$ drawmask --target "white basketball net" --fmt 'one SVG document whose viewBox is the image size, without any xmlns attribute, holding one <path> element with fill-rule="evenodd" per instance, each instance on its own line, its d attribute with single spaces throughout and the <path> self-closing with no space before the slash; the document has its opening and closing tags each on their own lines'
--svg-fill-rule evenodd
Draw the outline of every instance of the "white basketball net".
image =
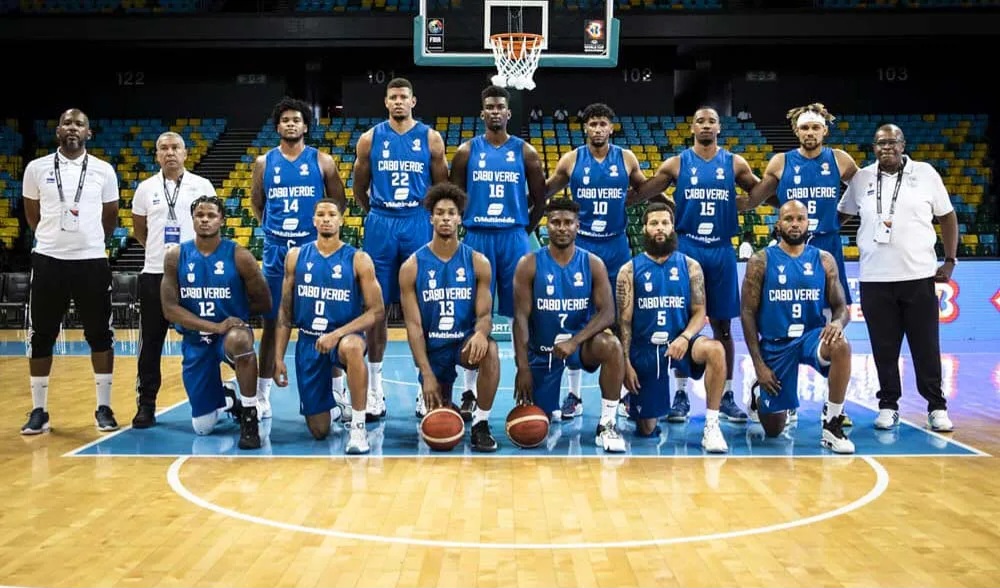
<svg viewBox="0 0 1000 588">
<path fill-rule="evenodd" d="M 541 37 L 526 37 L 506 35 L 497 35 L 490 38 L 498 74 L 492 77 L 491 82 L 497 86 L 513 88 L 519 90 L 533 90 L 536 86 L 533 80 L 533 75 L 538 65 L 543 43 Z"/>
</svg>

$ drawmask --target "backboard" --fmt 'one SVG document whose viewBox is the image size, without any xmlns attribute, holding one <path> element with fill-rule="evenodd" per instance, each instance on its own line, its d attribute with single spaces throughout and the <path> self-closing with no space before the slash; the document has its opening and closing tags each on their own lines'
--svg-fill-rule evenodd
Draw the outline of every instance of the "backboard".
<svg viewBox="0 0 1000 588">
<path fill-rule="evenodd" d="M 615 0 L 501 0 L 420 0 L 420 14 L 414 20 L 414 64 L 422 66 L 445 66 L 494 67 L 494 60 L 490 39 L 492 34 L 518 32 L 544 35 L 544 43 L 539 62 L 540 67 L 616 67 L 618 58 L 620 22 L 614 17 L 613 7 Z"/>
</svg>

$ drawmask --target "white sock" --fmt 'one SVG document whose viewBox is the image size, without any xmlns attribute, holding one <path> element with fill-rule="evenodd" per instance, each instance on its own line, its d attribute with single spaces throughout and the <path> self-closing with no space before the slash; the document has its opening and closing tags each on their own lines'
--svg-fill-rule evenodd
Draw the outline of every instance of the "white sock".
<svg viewBox="0 0 1000 588">
<path fill-rule="evenodd" d="M 239 397 L 241 402 L 241 406 L 248 408 L 258 408 L 257 396 L 246 396 L 241 394 Z"/>
<path fill-rule="evenodd" d="M 705 419 L 706 424 L 711 423 L 719 423 L 719 416 L 720 412 L 719 410 L 707 409 Z"/>
<path fill-rule="evenodd" d="M 111 406 L 111 394 L 113 374 L 110 373 L 106 374 L 95 374 L 97 406 Z"/>
<path fill-rule="evenodd" d="M 351 417 L 351 426 L 356 428 L 359 427 L 364 428 L 366 420 L 366 411 L 354 410 Z"/>
<path fill-rule="evenodd" d="M 842 414 L 844 403 L 834 403 L 830 401 L 826 401 L 824 409 L 824 422 L 829 422 L 836 417 Z"/>
<path fill-rule="evenodd" d="M 257 394 L 264 402 L 268 402 L 271 389 L 272 378 L 262 378 L 258 377 L 257 382 Z M 246 398 L 244 395 L 244 405 L 246 405 Z"/>
<path fill-rule="evenodd" d="M 464 379 L 465 385 L 465 390 L 471 390 L 474 395 L 477 395 L 477 389 L 478 369 L 475 370 L 465 369 Z"/>
<path fill-rule="evenodd" d="M 724 393 L 732 393 L 732 380 L 730 379 L 726 379 L 724 385 Z"/>
<path fill-rule="evenodd" d="M 617 409 L 619 401 L 617 400 L 608 400 L 602 398 L 602 406 L 600 423 L 615 422 Z"/>
<path fill-rule="evenodd" d="M 472 425 L 474 426 L 482 421 L 487 421 L 490 414 L 490 410 L 484 410 L 477 407 L 473 415 Z"/>
<path fill-rule="evenodd" d="M 369 376 L 369 390 L 375 390 L 381 394 L 383 389 L 382 384 L 382 362 L 371 362 L 368 364 Z"/>
<path fill-rule="evenodd" d="M 33 377 L 30 377 L 30 385 L 33 403 L 33 408 L 42 408 L 45 412 L 47 409 L 47 399 L 49 380 L 49 376 Z"/>
<path fill-rule="evenodd" d="M 677 392 L 682 392 L 686 393 L 686 389 L 688 378 L 686 377 L 682 377 L 678 376 L 676 379 L 677 388 Z"/>
<path fill-rule="evenodd" d="M 578 398 L 582 398 L 581 393 L 582 370 L 578 369 L 566 369 L 567 376 L 568 388 L 570 393 L 575 395 Z"/>
<path fill-rule="evenodd" d="M 343 396 L 344 392 L 344 376 L 337 377 L 332 377 L 332 386 L 334 394 L 341 396 Z"/>
</svg>

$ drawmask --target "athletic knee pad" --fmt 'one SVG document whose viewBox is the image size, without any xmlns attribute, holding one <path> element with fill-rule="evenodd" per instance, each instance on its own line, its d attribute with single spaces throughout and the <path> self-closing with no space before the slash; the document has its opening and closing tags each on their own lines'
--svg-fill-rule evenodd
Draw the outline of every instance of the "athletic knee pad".
<svg viewBox="0 0 1000 588">
<path fill-rule="evenodd" d="M 29 359 L 42 359 L 51 357 L 53 354 L 53 350 L 56 338 L 53 336 L 43 334 L 36 331 L 31 331 L 29 341 Z"/>
<path fill-rule="evenodd" d="M 194 430 L 197 435 L 201 436 L 210 434 L 218 421 L 218 411 L 216 410 L 204 415 L 192 418 L 192 425 Z"/>
<path fill-rule="evenodd" d="M 110 328 L 106 328 L 97 333 L 92 333 L 85 331 L 84 336 L 92 352 L 104 352 L 112 349 L 114 342 L 114 337 L 113 332 Z"/>
</svg>

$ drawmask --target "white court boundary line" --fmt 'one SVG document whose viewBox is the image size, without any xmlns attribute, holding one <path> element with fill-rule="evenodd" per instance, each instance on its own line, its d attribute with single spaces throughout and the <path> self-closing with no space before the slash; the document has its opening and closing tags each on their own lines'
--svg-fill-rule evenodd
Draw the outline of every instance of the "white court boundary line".
<svg viewBox="0 0 1000 588">
<path fill-rule="evenodd" d="M 808 517 L 761 527 L 701 535 L 653 539 L 603 542 L 552 543 L 488 543 L 435 540 L 365 534 L 318 528 L 276 521 L 236 511 L 213 503 L 194 494 L 185 487 L 180 478 L 180 470 L 188 458 L 182 457 L 173 462 L 167 471 L 167 480 L 172 490 L 181 497 L 195 505 L 218 514 L 247 522 L 285 530 L 358 541 L 445 548 L 504 550 L 563 550 L 628 548 L 671 545 L 727 539 L 782 531 L 808 525 L 841 516 L 863 507 L 880 497 L 889 486 L 890 475 L 879 462 L 867 456 L 861 458 L 874 470 L 876 477 L 875 485 L 863 496 L 836 509 Z"/>
<path fill-rule="evenodd" d="M 102 442 L 124 433 L 132 428 L 131 424 L 121 427 L 116 431 L 101 436 L 94 440 L 63 454 L 62 457 L 76 457 L 81 452 Z M 186 399 L 155 412 L 157 417 L 184 404 L 189 403 Z M 103 455 L 89 455 L 84 457 L 100 457 Z M 127 422 L 131 423 L 131 419 Z"/>
</svg>

